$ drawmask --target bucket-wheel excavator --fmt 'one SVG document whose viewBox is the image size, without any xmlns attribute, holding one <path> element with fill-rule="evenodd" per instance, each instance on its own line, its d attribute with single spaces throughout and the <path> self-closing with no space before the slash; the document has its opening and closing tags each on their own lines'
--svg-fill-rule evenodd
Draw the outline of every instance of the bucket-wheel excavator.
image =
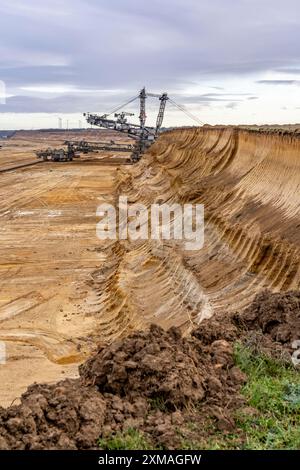
<svg viewBox="0 0 300 470">
<path fill-rule="evenodd" d="M 162 125 L 167 101 L 176 106 L 179 110 L 183 112 L 199 124 L 204 123 L 187 111 L 183 106 L 179 105 L 165 93 L 160 94 L 148 93 L 144 87 L 137 96 L 118 106 L 109 113 L 101 115 L 89 113 L 84 113 L 85 118 L 89 124 L 103 128 L 125 133 L 135 141 L 131 144 L 117 143 L 113 141 L 109 142 L 65 141 L 66 148 L 56 149 L 49 148 L 44 150 L 40 150 L 36 152 L 37 157 L 47 161 L 71 161 L 75 158 L 78 158 L 80 153 L 85 153 L 101 151 L 131 152 L 130 162 L 137 162 L 148 147 L 155 141 L 162 129 Z M 155 127 L 146 126 L 146 99 L 150 97 L 158 98 L 160 103 Z M 139 124 L 135 124 L 128 122 L 128 118 L 135 114 L 121 109 L 138 99 L 139 100 L 140 109 L 139 112 Z M 108 117 L 114 115 L 115 120 Z"/>
<path fill-rule="evenodd" d="M 155 140 L 159 134 L 163 122 L 166 103 L 169 98 L 166 92 L 160 95 L 147 92 L 144 87 L 139 94 L 110 112 L 110 113 L 101 115 L 88 113 L 83 113 L 88 123 L 92 125 L 125 133 L 131 138 L 135 140 L 135 143 L 131 157 L 131 161 L 135 162 L 139 160 L 142 154 Z M 154 97 L 160 99 L 160 104 L 155 127 L 146 126 L 146 99 L 149 97 Z M 133 113 L 122 112 L 118 113 L 119 110 L 139 98 L 140 108 L 139 118 L 140 124 L 133 124 L 128 122 L 127 116 L 133 116 Z M 116 119 L 107 119 L 112 113 Z"/>
</svg>

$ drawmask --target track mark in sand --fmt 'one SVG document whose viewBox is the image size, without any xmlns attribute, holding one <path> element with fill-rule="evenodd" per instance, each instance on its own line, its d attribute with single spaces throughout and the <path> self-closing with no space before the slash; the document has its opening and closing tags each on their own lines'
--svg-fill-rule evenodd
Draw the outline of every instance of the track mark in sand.
<svg viewBox="0 0 300 470">
<path fill-rule="evenodd" d="M 24 328 L 20 329 L 0 329 L 0 341 L 7 341 L 28 343 L 42 350 L 46 355 L 50 361 L 60 364 L 68 364 L 81 361 L 83 359 L 83 355 L 79 353 L 75 343 L 65 336 L 54 333 L 55 332 L 39 329 Z"/>
<path fill-rule="evenodd" d="M 175 325 L 188 332 L 203 319 L 209 317 L 214 313 L 211 304 L 193 273 L 183 266 L 181 257 L 166 247 L 144 243 L 140 246 L 132 248 L 130 252 L 124 252 L 119 244 L 109 248 L 108 261 L 105 267 L 94 273 L 93 292 L 89 297 L 89 307 L 94 314 L 99 313 L 99 326 L 96 332 L 102 341 L 109 341 L 131 330 L 143 328 L 154 321 L 167 328 Z"/>
<path fill-rule="evenodd" d="M 30 294 L 25 297 L 21 297 L 1 306 L 0 309 L 0 322 L 11 318 L 27 311 L 33 307 L 39 304 L 39 303 L 36 299 L 32 298 L 30 298 Z"/>
</svg>

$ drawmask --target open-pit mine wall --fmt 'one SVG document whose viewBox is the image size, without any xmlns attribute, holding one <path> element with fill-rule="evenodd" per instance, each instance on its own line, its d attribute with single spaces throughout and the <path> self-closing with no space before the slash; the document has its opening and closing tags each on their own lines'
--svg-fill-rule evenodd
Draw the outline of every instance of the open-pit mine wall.
<svg viewBox="0 0 300 470">
<path fill-rule="evenodd" d="M 102 338 L 110 340 L 133 329 L 142 328 L 153 321 L 165 327 L 176 325 L 187 331 L 202 319 L 219 311 L 239 310 L 248 305 L 258 291 L 267 288 L 273 291 L 284 291 L 300 288 L 300 138 L 293 134 L 281 135 L 275 133 L 250 131 L 234 128 L 208 128 L 204 127 L 169 131 L 163 134 L 136 166 L 119 171 L 116 201 L 119 194 L 127 195 L 130 203 L 139 202 L 149 206 L 153 203 L 203 203 L 205 207 L 205 241 L 203 249 L 187 252 L 183 241 L 119 241 L 108 246 L 108 261 L 104 267 L 94 273 L 93 286 L 98 293 L 94 301 L 99 313 L 99 330 Z"/>
</svg>

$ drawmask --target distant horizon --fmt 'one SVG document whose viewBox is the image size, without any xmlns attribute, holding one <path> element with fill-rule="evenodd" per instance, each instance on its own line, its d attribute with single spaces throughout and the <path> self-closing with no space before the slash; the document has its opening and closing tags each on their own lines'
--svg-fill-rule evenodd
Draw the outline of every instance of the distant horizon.
<svg viewBox="0 0 300 470">
<path fill-rule="evenodd" d="M 168 129 L 186 127 L 207 127 L 205 126 L 214 127 L 272 127 L 277 128 L 289 126 L 294 127 L 300 127 L 300 123 L 264 123 L 258 124 L 254 123 L 248 124 L 227 124 L 217 123 L 212 125 L 205 122 L 203 126 L 191 125 L 180 125 L 180 124 L 172 126 L 162 126 L 162 129 Z M 108 129 L 97 127 L 73 127 L 65 128 L 53 127 L 27 128 L 9 128 L 5 129 L 0 127 L 0 132 L 11 132 L 24 131 L 28 132 L 43 131 L 57 131 L 61 132 L 76 131 L 88 131 L 86 130 L 97 131 L 102 130 L 106 132 L 109 131 L 114 132 L 118 132 L 113 129 Z M 1 140 L 1 134 L 0 137 Z"/>
</svg>

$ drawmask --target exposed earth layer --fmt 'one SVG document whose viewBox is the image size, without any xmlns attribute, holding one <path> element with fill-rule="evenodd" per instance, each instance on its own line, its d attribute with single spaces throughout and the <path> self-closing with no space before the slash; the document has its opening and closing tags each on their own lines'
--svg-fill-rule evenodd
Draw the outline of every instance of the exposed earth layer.
<svg viewBox="0 0 300 470">
<path fill-rule="evenodd" d="M 100 158 L 108 155 L 88 155 L 82 160 L 69 163 L 45 163 L 0 174 L 0 323 L 0 340 L 5 342 L 7 350 L 7 363 L 0 366 L 0 387 L 1 403 L 8 407 L 33 381 L 52 383 L 63 377 L 77 378 L 78 365 L 100 345 L 104 346 L 137 330 L 145 329 L 153 323 L 166 329 L 176 326 L 184 336 L 198 327 L 200 322 L 226 312 L 240 312 L 251 303 L 255 295 L 267 287 L 270 292 L 282 293 L 300 288 L 300 167 L 300 138 L 292 133 L 264 132 L 234 128 L 213 128 L 205 127 L 175 130 L 164 133 L 136 166 L 121 166 L 116 160 L 104 165 Z M 129 203 L 138 202 L 150 207 L 152 203 L 203 203 L 205 208 L 205 241 L 202 249 L 187 251 L 183 240 L 99 241 L 96 236 L 96 209 L 100 202 L 116 202 L 120 195 L 127 195 Z M 64 140 L 76 137 L 62 133 L 25 133 L 16 133 L 0 151 L 0 168 L 6 169 L 18 162 L 34 162 L 33 148 L 61 145 Z M 111 139 L 111 134 L 87 132 L 79 138 L 100 140 Z"/>
</svg>

